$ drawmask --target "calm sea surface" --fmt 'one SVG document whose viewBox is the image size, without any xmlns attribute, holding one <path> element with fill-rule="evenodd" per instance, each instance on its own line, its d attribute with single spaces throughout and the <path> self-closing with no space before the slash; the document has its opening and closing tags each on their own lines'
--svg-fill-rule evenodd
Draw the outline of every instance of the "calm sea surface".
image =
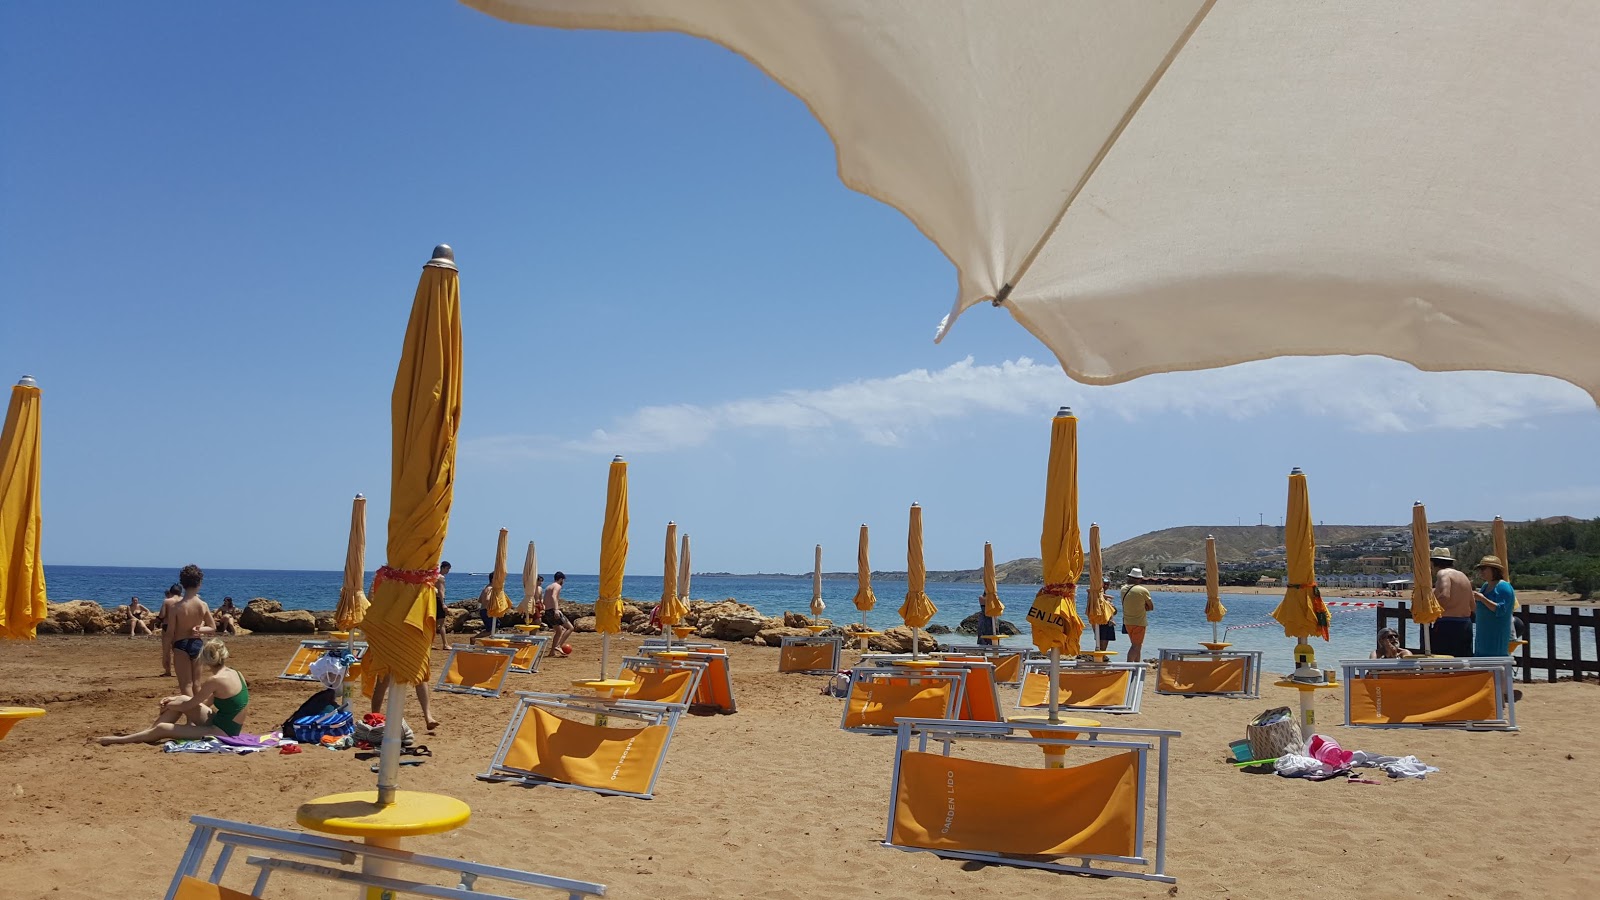
<svg viewBox="0 0 1600 900">
<path fill-rule="evenodd" d="M 329 611 L 336 607 L 342 571 L 247 570 L 207 569 L 203 594 L 214 607 L 227 595 L 241 603 L 253 597 L 271 597 L 287 607 Z M 166 587 L 176 580 L 176 570 L 149 568 L 47 566 L 47 584 L 51 600 L 88 599 L 109 607 L 127 603 L 130 596 L 139 596 L 146 605 L 158 605 Z M 809 609 L 810 579 L 695 576 L 691 593 L 695 599 L 715 600 L 732 597 L 770 615 Z M 1203 618 L 1203 594 L 1155 592 L 1145 647 L 1149 657 L 1160 647 L 1194 647 L 1198 641 L 1211 639 L 1211 627 Z M 1320 662 L 1367 657 L 1374 643 L 1375 615 L 1371 610 L 1335 612 L 1330 645 L 1315 642 Z M 928 595 L 940 609 L 933 622 L 954 628 L 964 617 L 978 610 L 979 584 L 929 583 Z M 1226 638 L 1240 649 L 1266 651 L 1268 672 L 1289 666 L 1293 643 L 1275 626 L 1234 629 Z M 1278 596 L 1224 595 L 1228 627 L 1267 622 Z M 904 580 L 875 579 L 873 586 L 879 602 L 866 619 L 875 629 L 899 623 L 896 613 L 907 589 Z M 860 619 L 850 602 L 856 588 L 855 579 L 824 579 L 823 593 L 830 617 L 842 622 Z M 1023 585 L 1002 585 L 999 589 L 1009 619 L 1020 626 L 1037 589 Z M 488 580 L 488 574 L 456 571 L 448 579 L 449 600 L 474 599 Z M 661 577 L 629 576 L 624 583 L 624 595 L 646 603 L 660 596 Z M 569 574 L 563 596 L 574 601 L 593 602 L 597 592 L 597 576 Z M 515 601 L 523 596 L 519 572 L 508 576 L 507 591 Z M 1126 649 L 1125 637 L 1119 634 L 1116 649 Z M 1007 640 L 1026 644 L 1026 637 Z"/>
</svg>

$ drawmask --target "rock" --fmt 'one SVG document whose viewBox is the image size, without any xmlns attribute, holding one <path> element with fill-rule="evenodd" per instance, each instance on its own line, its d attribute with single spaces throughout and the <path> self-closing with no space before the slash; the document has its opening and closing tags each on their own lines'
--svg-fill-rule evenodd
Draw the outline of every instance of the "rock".
<svg viewBox="0 0 1600 900">
<path fill-rule="evenodd" d="M 702 612 L 696 633 L 700 636 L 729 641 L 740 641 L 746 638 L 752 638 L 767 627 L 782 627 L 782 620 L 770 619 L 749 606 L 730 599 L 714 605 Z"/>
<path fill-rule="evenodd" d="M 875 651 L 893 653 L 906 653 L 912 651 L 913 635 L 912 630 L 904 625 L 898 625 L 883 632 L 880 636 L 869 639 L 869 648 Z M 937 641 L 928 633 L 919 629 L 917 640 L 917 651 L 922 652 L 933 652 L 939 649 Z"/>
<path fill-rule="evenodd" d="M 261 614 L 259 625 L 251 626 L 251 630 L 266 633 L 297 633 L 310 634 L 316 631 L 316 617 L 309 610 L 295 609 Z"/>
<path fill-rule="evenodd" d="M 574 633 L 596 633 L 596 619 L 592 614 L 571 619 L 573 627 Z"/>
<path fill-rule="evenodd" d="M 337 622 L 333 613 L 326 612 L 314 613 L 315 627 L 316 632 L 328 632 L 339 630 L 337 626 Z"/>
<path fill-rule="evenodd" d="M 810 636 L 810 632 L 804 628 L 790 627 L 763 628 L 756 636 L 757 643 L 774 647 L 781 646 L 783 637 L 805 637 Z"/>
<path fill-rule="evenodd" d="M 621 612 L 621 621 L 625 628 L 641 621 L 648 623 L 649 617 L 649 611 L 624 599 Z"/>
<path fill-rule="evenodd" d="M 99 604 L 86 600 L 74 600 L 56 604 L 47 604 L 47 620 L 54 622 L 59 631 L 45 631 L 42 627 L 36 630 L 40 633 L 83 634 L 93 634 L 105 632 L 110 629 L 110 622 L 105 611 Z"/>
<path fill-rule="evenodd" d="M 258 597 L 250 600 L 241 611 L 239 618 L 239 624 L 252 631 L 266 631 L 265 623 L 267 615 L 282 612 L 283 608 L 280 602 L 271 599 Z"/>
<path fill-rule="evenodd" d="M 977 634 L 979 621 L 982 616 L 982 613 L 974 613 L 961 621 L 956 630 L 964 634 Z M 1021 633 L 1017 626 L 1012 622 L 1003 618 L 999 621 L 997 630 L 1000 635 L 1016 635 Z"/>
<path fill-rule="evenodd" d="M 786 611 L 783 616 L 783 626 L 789 628 L 803 628 L 812 622 L 803 614 Z"/>
<path fill-rule="evenodd" d="M 940 624 L 930 624 L 927 628 L 927 633 L 935 635 L 946 635 L 952 633 L 950 627 Z"/>
<path fill-rule="evenodd" d="M 473 612 L 459 607 L 447 607 L 444 626 L 447 633 L 464 633 L 468 631 L 468 621 L 475 621 Z"/>
</svg>

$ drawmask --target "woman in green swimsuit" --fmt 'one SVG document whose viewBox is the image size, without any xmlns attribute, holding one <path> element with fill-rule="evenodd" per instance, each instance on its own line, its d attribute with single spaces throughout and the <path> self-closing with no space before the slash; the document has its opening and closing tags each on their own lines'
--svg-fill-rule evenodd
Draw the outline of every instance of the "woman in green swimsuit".
<svg viewBox="0 0 1600 900">
<path fill-rule="evenodd" d="M 243 719 L 249 700 L 248 687 L 242 675 L 227 665 L 229 650 L 221 640 L 213 638 L 205 641 L 197 660 L 204 675 L 199 682 L 194 696 L 175 695 L 162 700 L 160 714 L 155 724 L 149 728 L 132 734 L 103 736 L 98 740 L 102 745 L 137 743 L 162 743 L 168 740 L 191 740 L 225 736 L 237 736 L 243 729 Z"/>
</svg>

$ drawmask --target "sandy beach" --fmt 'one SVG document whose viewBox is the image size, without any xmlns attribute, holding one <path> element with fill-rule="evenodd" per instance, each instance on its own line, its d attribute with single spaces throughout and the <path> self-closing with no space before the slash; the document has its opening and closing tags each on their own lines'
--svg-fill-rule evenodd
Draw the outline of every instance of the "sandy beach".
<svg viewBox="0 0 1600 900">
<path fill-rule="evenodd" d="M 1169 896 L 1168 886 L 976 865 L 882 848 L 891 740 L 839 731 L 840 701 L 819 694 L 822 678 L 777 674 L 775 649 L 732 645 L 739 713 L 684 720 L 653 802 L 477 781 L 512 711 L 514 702 L 443 694 L 434 701 L 443 727 L 422 737 L 435 756 L 403 774 L 403 786 L 451 794 L 471 804 L 474 818 L 459 832 L 416 840 L 416 849 L 606 883 L 619 898 L 702 897 L 792 898 L 865 896 L 909 900 L 942 896 L 1136 898 Z M 1175 895 L 1227 898 L 1314 896 L 1328 900 L 1381 897 L 1562 898 L 1588 896 L 1600 874 L 1599 831 L 1586 774 L 1600 744 L 1600 686 L 1559 682 L 1524 686 L 1520 734 L 1328 729 L 1347 747 L 1418 756 L 1444 770 L 1424 781 L 1314 783 L 1241 773 L 1222 762 L 1227 741 L 1241 736 L 1249 716 L 1292 699 L 1267 686 L 1262 700 L 1187 699 L 1147 693 L 1143 712 L 1114 724 L 1182 729 L 1173 757 L 1169 869 L 1180 879 Z M 45 706 L 48 716 L 20 724 L 0 746 L 0 879 L 9 898 L 158 897 L 172 874 L 195 812 L 290 828 L 297 805 L 321 794 L 369 787 L 375 779 L 351 753 L 308 748 L 302 755 L 188 756 L 146 747 L 99 748 L 92 737 L 146 724 L 171 683 L 160 677 L 154 641 L 105 636 L 48 638 L 0 646 L 0 703 Z M 274 678 L 296 643 L 293 637 L 262 635 L 231 640 L 235 663 L 252 681 L 252 731 L 281 721 L 312 689 Z M 514 688 L 557 690 L 597 669 L 598 637 L 580 634 L 573 659 L 547 661 L 541 674 L 512 676 Z M 1319 696 L 1319 720 L 1343 721 L 1337 697 Z M 284 878 L 271 896 L 305 896 L 306 883 Z"/>
</svg>

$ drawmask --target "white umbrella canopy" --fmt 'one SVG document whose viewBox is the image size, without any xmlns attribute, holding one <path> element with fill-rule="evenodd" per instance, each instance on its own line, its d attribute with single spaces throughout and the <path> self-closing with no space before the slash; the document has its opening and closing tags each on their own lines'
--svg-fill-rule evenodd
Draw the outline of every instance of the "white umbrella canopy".
<svg viewBox="0 0 1600 900">
<path fill-rule="evenodd" d="M 1551 0 L 1364 0 L 1318 5 L 1265 0 L 1172 0 L 1162 3 L 1038 0 L 861 3 L 857 0 L 464 0 L 467 4 L 510 21 L 569 28 L 677 31 L 708 38 L 744 56 L 802 99 L 834 138 L 843 182 L 902 210 L 956 264 L 958 297 L 938 335 L 971 306 L 995 300 L 1050 348 L 1073 378 L 1110 384 L 1155 372 L 1206 368 L 1283 355 L 1379 354 L 1432 370 L 1486 369 L 1554 375 L 1600 396 L 1600 365 L 1589 351 L 1600 336 L 1600 220 L 1591 199 L 1600 195 L 1600 133 L 1592 49 L 1600 43 L 1600 5 Z"/>
</svg>

